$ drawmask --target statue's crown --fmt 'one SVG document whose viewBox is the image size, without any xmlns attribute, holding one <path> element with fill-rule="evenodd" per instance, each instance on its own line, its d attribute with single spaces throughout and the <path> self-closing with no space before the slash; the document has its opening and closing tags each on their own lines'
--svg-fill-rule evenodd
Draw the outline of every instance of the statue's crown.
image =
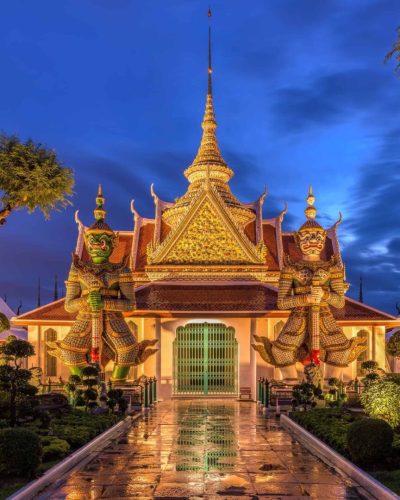
<svg viewBox="0 0 400 500">
<path fill-rule="evenodd" d="M 325 229 L 315 220 L 317 211 L 314 205 L 315 201 L 315 197 L 313 194 L 312 186 L 310 185 L 307 198 L 306 197 L 307 206 L 304 212 L 307 218 L 307 219 L 300 228 L 298 232 L 308 231 L 312 230 L 321 231 L 325 232 Z"/>
<path fill-rule="evenodd" d="M 104 208 L 105 199 L 103 195 L 101 185 L 99 185 L 98 192 L 96 198 L 96 207 L 94 210 L 94 215 L 95 221 L 87 230 L 86 228 L 85 234 L 102 233 L 113 235 L 115 234 L 109 225 L 105 222 L 106 212 Z"/>
</svg>

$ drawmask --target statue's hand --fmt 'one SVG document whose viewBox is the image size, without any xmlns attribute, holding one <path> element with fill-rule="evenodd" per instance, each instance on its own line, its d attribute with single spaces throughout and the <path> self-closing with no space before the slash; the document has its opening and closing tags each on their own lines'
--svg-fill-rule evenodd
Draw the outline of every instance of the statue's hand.
<svg viewBox="0 0 400 500">
<path fill-rule="evenodd" d="M 92 311 L 99 311 L 103 309 L 104 307 L 104 302 L 101 295 L 98 291 L 91 291 L 88 296 L 87 301 Z"/>
<path fill-rule="evenodd" d="M 323 289 L 319 286 L 312 286 L 311 289 L 311 294 L 315 300 L 318 305 L 321 301 L 324 293 Z"/>
</svg>

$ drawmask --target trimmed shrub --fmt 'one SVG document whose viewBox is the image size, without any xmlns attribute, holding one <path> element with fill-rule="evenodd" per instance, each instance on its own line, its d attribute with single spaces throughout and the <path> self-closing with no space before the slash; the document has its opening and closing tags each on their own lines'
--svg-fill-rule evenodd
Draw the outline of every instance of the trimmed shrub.
<svg viewBox="0 0 400 500">
<path fill-rule="evenodd" d="M 343 455 L 348 456 L 346 435 L 349 426 L 353 419 L 350 415 L 345 415 L 340 409 L 333 408 L 331 409 L 314 409 L 304 412 L 294 412 L 290 414 L 291 419 L 295 421 L 320 439 Z"/>
<path fill-rule="evenodd" d="M 30 478 L 34 476 L 41 462 L 42 452 L 43 452 L 39 436 L 29 430 L 21 428 L 0 429 L 0 476 L 13 476 Z"/>
<path fill-rule="evenodd" d="M 43 462 L 54 460 L 62 458 L 67 455 L 70 450 L 70 446 L 68 442 L 64 440 L 54 436 L 46 436 L 42 437 L 41 441 L 43 449 L 43 454 L 42 458 Z"/>
<path fill-rule="evenodd" d="M 391 454 L 394 432 L 388 423 L 381 419 L 367 418 L 362 418 L 352 423 L 349 428 L 347 434 L 347 444 L 350 456 L 356 463 L 363 465 L 373 465 L 377 464 Z"/>
<path fill-rule="evenodd" d="M 390 424 L 390 426 L 394 428 L 400 425 L 400 385 L 394 382 L 383 379 L 379 381 L 367 386 L 360 397 L 362 403 L 366 411 L 371 417 L 383 419 Z"/>
</svg>

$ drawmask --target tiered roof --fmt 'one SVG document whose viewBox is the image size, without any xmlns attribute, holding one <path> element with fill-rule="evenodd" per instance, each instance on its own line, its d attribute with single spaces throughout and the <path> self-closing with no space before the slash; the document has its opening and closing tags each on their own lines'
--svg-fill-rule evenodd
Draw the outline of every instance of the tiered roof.
<svg viewBox="0 0 400 500">
<path fill-rule="evenodd" d="M 289 311 L 279 311 L 276 306 L 277 296 L 277 289 L 268 285 L 250 283 L 236 284 L 229 283 L 217 284 L 192 284 L 150 283 L 137 289 L 136 294 L 136 301 L 137 309 L 125 316 L 166 316 L 187 315 L 192 317 L 198 315 L 219 315 L 223 313 L 230 316 L 283 317 L 288 316 Z M 345 308 L 341 310 L 332 309 L 335 317 L 340 325 L 375 324 L 383 325 L 392 327 L 400 325 L 400 319 L 349 298 L 346 298 Z M 13 323 L 24 326 L 33 324 L 54 325 L 68 325 L 74 321 L 76 314 L 66 312 L 64 306 L 64 298 L 24 314 L 14 319 Z"/>
</svg>

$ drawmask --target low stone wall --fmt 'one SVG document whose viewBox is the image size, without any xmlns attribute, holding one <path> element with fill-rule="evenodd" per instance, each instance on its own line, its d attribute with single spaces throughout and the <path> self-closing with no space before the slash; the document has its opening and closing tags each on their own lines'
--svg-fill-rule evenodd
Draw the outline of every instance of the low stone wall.
<svg viewBox="0 0 400 500">
<path fill-rule="evenodd" d="M 280 419 L 281 425 L 293 435 L 302 445 L 328 465 L 341 472 L 356 482 L 366 490 L 378 500 L 398 500 L 400 497 L 393 492 L 367 473 L 335 451 L 326 444 L 285 415 L 281 415 Z"/>
<path fill-rule="evenodd" d="M 141 417 L 142 413 L 127 417 L 102 433 L 51 468 L 41 477 L 29 483 L 9 497 L 9 500 L 29 500 L 33 498 L 51 484 L 61 483 L 67 473 L 71 472 L 73 468 L 80 466 L 81 467 L 86 463 L 92 460 L 98 452 L 105 448 L 108 444 L 126 431 L 131 426 L 133 422 Z"/>
</svg>

